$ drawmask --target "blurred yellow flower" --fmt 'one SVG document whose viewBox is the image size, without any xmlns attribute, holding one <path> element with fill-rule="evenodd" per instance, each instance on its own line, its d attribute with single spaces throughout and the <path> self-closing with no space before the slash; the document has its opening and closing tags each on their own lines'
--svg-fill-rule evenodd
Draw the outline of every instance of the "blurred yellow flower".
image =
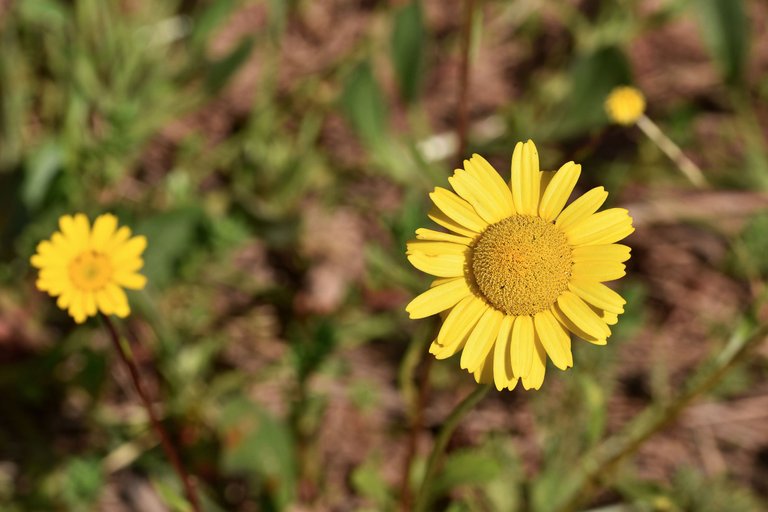
<svg viewBox="0 0 768 512">
<path fill-rule="evenodd" d="M 645 99 L 643 95 L 638 89 L 628 86 L 622 86 L 613 89 L 607 98 L 605 104 L 606 111 L 613 122 L 624 125 L 630 125 L 635 123 L 644 113 L 646 105 Z"/>
<path fill-rule="evenodd" d="M 416 239 L 407 244 L 407 258 L 416 268 L 436 277 L 429 289 L 412 300 L 406 308 L 411 318 L 422 318 L 447 311 L 443 323 L 429 351 L 441 360 L 462 351 L 460 366 L 472 373 L 478 383 L 494 382 L 498 390 L 515 388 L 520 378 L 525 389 L 538 389 L 544 381 L 547 355 L 562 371 L 573 365 L 570 332 L 596 345 L 604 345 L 626 301 L 603 283 L 625 276 L 625 262 L 630 256 L 630 247 L 614 243 L 635 231 L 626 209 L 614 208 L 595 213 L 608 197 L 603 187 L 595 187 L 565 207 L 580 175 L 581 166 L 569 161 L 556 172 L 541 172 L 534 142 L 518 143 L 513 153 L 509 186 L 484 158 L 476 154 L 448 179 L 456 193 L 437 187 L 430 195 L 435 206 L 428 217 L 453 233 L 421 228 L 416 231 Z"/>
<path fill-rule="evenodd" d="M 67 310 L 77 323 L 83 323 L 87 317 L 96 315 L 98 311 L 107 315 L 114 314 L 120 317 L 127 317 L 131 311 L 123 288 L 142 289 L 146 283 L 146 277 L 137 273 L 143 265 L 142 255 L 147 243 L 145 236 L 131 237 L 131 230 L 127 227 L 118 227 L 117 217 L 108 213 L 98 217 L 91 228 L 88 218 L 82 213 L 72 215 L 64 215 L 59 220 L 59 230 L 52 235 L 51 239 L 40 242 L 35 255 L 31 257 L 31 265 L 39 269 L 39 276 L 36 285 L 39 290 L 47 292 L 51 297 L 58 297 L 57 304 L 60 309 Z"/>
</svg>

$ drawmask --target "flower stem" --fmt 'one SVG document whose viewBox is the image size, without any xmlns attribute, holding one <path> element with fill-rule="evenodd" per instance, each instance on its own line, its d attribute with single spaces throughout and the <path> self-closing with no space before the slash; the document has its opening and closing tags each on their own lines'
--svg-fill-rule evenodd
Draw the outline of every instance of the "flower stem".
<svg viewBox="0 0 768 512">
<path fill-rule="evenodd" d="M 470 51 L 473 19 L 474 5 L 474 0 L 464 0 L 463 20 L 461 38 L 461 56 L 458 94 L 457 117 L 457 152 L 456 157 L 457 167 L 461 167 L 464 156 L 466 152 L 468 133 L 468 99 L 469 83 Z"/>
<path fill-rule="evenodd" d="M 636 122 L 637 126 L 674 162 L 686 178 L 695 186 L 699 188 L 707 188 L 709 185 L 700 168 L 689 158 L 685 154 L 655 123 L 643 114 Z"/>
<path fill-rule="evenodd" d="M 129 348 L 124 347 L 113 323 L 107 315 L 101 314 L 102 319 L 106 327 L 115 348 L 118 353 L 123 364 L 128 370 L 136 390 L 147 412 L 154 430 L 160 441 L 166 456 L 172 465 L 183 485 L 186 496 L 194 512 L 201 512 L 198 496 L 189 476 L 184 468 L 178 455 L 155 411 L 144 387 L 142 379 Z"/>
<path fill-rule="evenodd" d="M 474 391 L 455 407 L 444 423 L 437 437 L 428 461 L 424 477 L 417 497 L 415 509 L 416 512 L 423 512 L 427 510 L 429 506 L 431 498 L 431 490 L 432 482 L 437 472 L 438 467 L 442 460 L 447 445 L 455 429 L 463 418 L 487 393 L 492 385 L 489 384 L 478 386 Z"/>
<path fill-rule="evenodd" d="M 693 400 L 713 387 L 737 364 L 742 361 L 757 347 L 764 342 L 768 333 L 768 324 L 755 327 L 748 320 L 736 329 L 725 348 L 691 380 L 689 385 L 669 404 L 662 406 L 650 406 L 640 414 L 620 433 L 607 439 L 584 457 L 579 468 L 561 483 L 560 491 L 552 509 L 561 512 L 577 510 L 591 489 L 604 475 L 610 477 L 611 469 L 619 462 L 637 451 L 646 440 L 678 418 L 685 409 Z"/>
<path fill-rule="evenodd" d="M 400 492 L 400 511 L 408 512 L 412 509 L 411 472 L 411 467 L 417 451 L 418 437 L 423 428 L 423 410 L 427 399 L 429 388 L 429 375 L 433 360 L 432 356 L 422 357 L 425 351 L 422 340 L 416 340 L 409 349 L 401 377 L 404 390 L 408 389 L 407 394 L 409 426 L 407 446 L 401 473 Z M 420 379 L 416 376 L 418 367 L 422 367 Z"/>
</svg>

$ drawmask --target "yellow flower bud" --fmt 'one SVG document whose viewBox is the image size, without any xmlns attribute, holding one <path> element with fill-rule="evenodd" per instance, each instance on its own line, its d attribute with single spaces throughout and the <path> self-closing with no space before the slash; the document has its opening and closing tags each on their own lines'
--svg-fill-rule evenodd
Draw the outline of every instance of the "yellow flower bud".
<svg viewBox="0 0 768 512">
<path fill-rule="evenodd" d="M 628 86 L 622 86 L 613 89 L 605 101 L 605 107 L 609 117 L 614 122 L 623 125 L 630 125 L 635 123 L 644 113 L 646 104 L 644 96 L 638 89 Z"/>
</svg>

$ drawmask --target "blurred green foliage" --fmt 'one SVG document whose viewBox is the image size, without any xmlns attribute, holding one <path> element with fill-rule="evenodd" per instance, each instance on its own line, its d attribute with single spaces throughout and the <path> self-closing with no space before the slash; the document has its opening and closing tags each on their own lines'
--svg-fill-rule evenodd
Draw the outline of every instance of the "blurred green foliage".
<svg viewBox="0 0 768 512">
<path fill-rule="evenodd" d="M 28 261 L 37 242 L 50 236 L 61 213 L 112 211 L 149 241 L 143 270 L 151 285 L 130 297 L 135 315 L 124 326 L 142 341 L 137 357 L 163 404 L 164 419 L 205 496 L 206 510 L 288 510 L 300 503 L 326 510 L 396 510 L 401 496 L 397 469 L 419 391 L 413 383 L 433 324 L 407 321 L 401 306 L 429 281 L 406 265 L 403 245 L 426 220 L 428 189 L 446 184 L 454 155 L 441 145 L 454 127 L 454 68 L 459 44 L 460 4 L 421 1 L 328 3 L 301 1 L 176 1 L 27 0 L 0 2 L 0 391 L 0 507 L 7 511 L 105 510 L 122 473 L 140 477 L 175 511 L 186 508 L 177 481 L 150 438 L 147 420 L 113 362 L 97 321 L 78 327 L 36 290 Z M 535 138 L 546 170 L 572 158 L 584 164 L 584 187 L 605 184 L 612 196 L 630 201 L 688 187 L 657 148 L 634 132 L 609 126 L 602 102 L 614 85 L 643 82 L 633 47 L 643 35 L 691 20 L 708 53 L 704 65 L 717 70 L 709 91 L 669 98 L 657 90 L 648 111 L 687 150 L 697 150 L 716 189 L 735 188 L 758 195 L 768 188 L 768 150 L 763 131 L 768 79 L 749 73 L 756 32 L 748 14 L 757 1 L 669 0 L 650 12 L 641 0 L 478 2 L 472 51 L 474 119 L 469 148 L 507 166 L 514 141 Z M 618 429 L 610 415 L 617 400 L 634 411 L 666 403 L 680 381 L 657 356 L 638 398 L 629 393 L 621 351 L 645 342 L 659 316 L 657 283 L 639 268 L 620 287 L 629 302 L 608 348 L 575 344 L 576 368 L 564 374 L 550 370 L 543 392 L 503 394 L 492 399 L 496 409 L 527 416 L 508 424 L 483 419 L 448 455 L 433 492 L 438 510 L 550 511 L 581 459 Z M 765 491 L 727 474 L 712 477 L 699 468 L 679 468 L 670 481 L 652 480 L 629 458 L 587 492 L 583 510 L 757 511 L 765 508 Z M 745 288 L 763 286 L 768 226 L 764 203 L 729 240 L 727 261 L 718 271 Z M 448 403 L 471 385 L 455 361 L 433 363 L 430 383 L 437 403 Z M 747 391 L 766 373 L 763 360 L 738 368 L 719 392 L 723 400 Z M 325 303 L 311 291 L 322 264 L 328 264 L 334 279 L 318 288 L 341 287 L 340 297 Z M 701 149 L 696 135 L 714 116 L 718 142 Z M 415 493 L 426 456 L 417 450 L 409 483 Z M 429 427 L 437 428 L 444 408 L 427 406 Z M 342 221 L 342 228 L 317 229 L 316 217 Z M 437 144 L 437 157 L 425 150 L 425 141 Z M 368 449 L 383 437 L 387 450 Z M 482 130 L 489 118 L 500 129 Z M 343 224 L 346 211 L 359 223 Z M 513 429 L 528 423 L 529 436 Z"/>
</svg>

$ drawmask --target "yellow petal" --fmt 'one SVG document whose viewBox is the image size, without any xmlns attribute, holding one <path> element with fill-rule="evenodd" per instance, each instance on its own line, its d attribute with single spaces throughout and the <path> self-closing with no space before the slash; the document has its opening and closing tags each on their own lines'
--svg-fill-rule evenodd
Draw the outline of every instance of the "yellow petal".
<svg viewBox="0 0 768 512">
<path fill-rule="evenodd" d="M 407 254 L 419 253 L 430 256 L 439 256 L 447 254 L 462 255 L 468 250 L 467 244 L 465 245 L 449 242 L 421 240 L 411 240 L 406 243 Z"/>
<path fill-rule="evenodd" d="M 447 233 L 437 231 L 425 228 L 418 228 L 415 233 L 418 240 L 441 242 L 449 242 L 467 246 L 471 244 L 473 240 L 472 238 L 459 236 Z"/>
<path fill-rule="evenodd" d="M 522 377 L 523 386 L 527 390 L 534 389 L 538 390 L 543 383 L 546 370 L 546 351 L 539 340 L 535 339 L 532 359 L 531 368 L 527 376 Z"/>
<path fill-rule="evenodd" d="M 139 257 L 134 257 L 134 258 L 118 261 L 112 261 L 114 273 L 131 273 L 137 271 L 143 267 L 143 259 Z"/>
<path fill-rule="evenodd" d="M 563 228 L 571 245 L 599 245 L 610 244 L 623 238 L 633 232 L 632 220 L 625 208 L 612 208 L 594 214 L 578 223 L 567 228 Z"/>
<path fill-rule="evenodd" d="M 146 284 L 147 280 L 145 276 L 132 272 L 127 272 L 125 273 L 117 273 L 114 277 L 115 282 L 121 286 L 126 287 L 124 288 L 139 290 L 144 288 Z"/>
<path fill-rule="evenodd" d="M 586 333 L 596 338 L 605 338 L 610 336 L 610 330 L 606 324 L 594 313 L 584 301 L 572 292 L 566 290 L 557 298 L 557 303 L 563 313 L 576 325 Z"/>
<path fill-rule="evenodd" d="M 429 196 L 437 207 L 454 221 L 460 225 L 478 233 L 484 230 L 488 223 L 483 220 L 476 212 L 469 203 L 450 191 L 440 187 L 436 187 L 434 191 Z"/>
<path fill-rule="evenodd" d="M 467 340 L 483 313 L 488 307 L 484 302 L 473 295 L 470 295 L 461 300 L 455 307 L 451 309 L 441 327 L 436 340 L 440 347 L 434 354 L 438 359 L 445 359 L 452 356 L 464 347 Z"/>
<path fill-rule="evenodd" d="M 621 263 L 630 259 L 631 248 L 625 245 L 619 244 L 605 244 L 601 245 L 596 245 L 580 246 L 572 248 L 572 257 L 574 262 L 590 261 L 593 262 L 613 261 Z"/>
<path fill-rule="evenodd" d="M 505 214 L 505 216 L 511 216 L 515 214 L 514 202 L 510 189 L 494 167 L 484 158 L 480 155 L 474 153 L 472 157 L 469 161 L 464 162 L 466 170 L 479 179 L 484 185 L 487 192 L 494 195 L 495 201 Z"/>
<path fill-rule="evenodd" d="M 113 261 L 116 266 L 122 262 L 140 257 L 147 245 L 147 241 L 146 237 L 140 235 L 131 238 L 122 244 L 112 249 L 113 253 Z"/>
<path fill-rule="evenodd" d="M 587 218 L 600 208 L 607 198 L 608 194 L 603 187 L 596 187 L 587 192 L 575 200 L 562 211 L 555 223 L 561 230 L 566 231 Z"/>
<path fill-rule="evenodd" d="M 538 204 L 540 192 L 539 160 L 537 150 L 534 143 L 530 140 L 525 143 L 518 142 L 514 150 L 512 158 L 510 186 L 514 202 L 516 213 L 523 215 L 537 216 L 538 211 Z"/>
<path fill-rule="evenodd" d="M 97 307 L 95 294 L 92 292 L 85 292 L 84 295 L 84 305 L 85 311 L 88 316 L 92 316 L 96 315 L 97 311 Z"/>
<path fill-rule="evenodd" d="M 414 267 L 426 273 L 439 277 L 458 277 L 464 275 L 465 259 L 464 255 L 448 254 L 444 254 L 440 256 L 428 256 L 421 253 L 414 253 L 407 256 L 407 258 Z"/>
<path fill-rule="evenodd" d="M 525 378 L 530 371 L 533 357 L 534 347 L 534 330 L 533 321 L 530 316 L 520 316 L 515 318 L 512 330 L 510 350 L 511 361 L 513 372 L 516 376 Z"/>
<path fill-rule="evenodd" d="M 494 371 L 494 383 L 499 391 L 512 385 L 516 385 L 517 380 L 512 369 L 511 358 L 509 350 L 512 328 L 514 321 L 514 316 L 505 315 L 498 330 L 496 341 L 494 348 Z"/>
<path fill-rule="evenodd" d="M 561 212 L 572 192 L 580 175 L 581 167 L 573 162 L 568 162 L 561 167 L 554 176 L 546 188 L 539 206 L 539 214 L 545 221 L 553 221 Z"/>
<path fill-rule="evenodd" d="M 90 242 L 90 248 L 96 251 L 103 251 L 106 245 L 112 238 L 117 228 L 118 222 L 117 218 L 111 214 L 103 214 L 96 218 L 93 225 Z"/>
<path fill-rule="evenodd" d="M 485 190 L 484 186 L 481 182 L 464 170 L 458 169 L 448 180 L 451 185 L 458 194 L 471 205 L 479 216 L 486 222 L 490 224 L 495 223 L 508 216 L 494 199 L 494 195 Z M 465 161 L 466 166 L 469 161 Z"/>
<path fill-rule="evenodd" d="M 87 217 L 83 213 L 78 213 L 73 216 L 67 215 L 62 216 L 59 220 L 60 229 L 72 250 L 78 253 L 87 249 L 90 239 L 90 225 Z"/>
<path fill-rule="evenodd" d="M 562 312 L 557 304 L 554 304 L 551 309 L 553 315 L 561 324 L 565 329 L 571 332 L 580 338 L 594 345 L 607 345 L 607 340 L 605 336 L 597 337 L 588 334 L 576 325 Z"/>
<path fill-rule="evenodd" d="M 620 314 L 624 312 L 623 305 L 627 303 L 620 295 L 606 286 L 598 282 L 574 279 L 568 284 L 569 289 L 588 303 L 596 307 L 615 314 Z"/>
<path fill-rule="evenodd" d="M 476 369 L 472 372 L 476 382 L 479 384 L 489 384 L 493 382 L 493 356 L 490 352 L 480 363 Z"/>
<path fill-rule="evenodd" d="M 127 317 L 130 313 L 130 306 L 129 308 L 127 297 L 123 289 L 113 284 L 109 284 L 103 290 L 112 304 L 113 313 L 117 316 L 123 318 Z"/>
<path fill-rule="evenodd" d="M 406 306 L 406 310 L 412 319 L 423 318 L 427 317 L 445 310 L 453 306 L 463 298 L 471 293 L 464 278 L 460 277 L 427 290 L 415 298 Z"/>
<path fill-rule="evenodd" d="M 502 321 L 504 314 L 497 310 L 489 307 L 483 314 L 469 337 L 462 352 L 461 360 L 460 364 L 462 369 L 466 369 L 470 372 L 474 372 L 482 363 L 486 358 L 489 353 L 498 334 L 499 327 Z"/>
<path fill-rule="evenodd" d="M 72 293 L 69 306 L 68 313 L 72 316 L 76 323 L 80 324 L 84 322 L 87 317 L 85 313 L 85 299 L 82 291 L 75 289 Z"/>
<path fill-rule="evenodd" d="M 106 315 L 110 315 L 114 313 L 114 307 L 111 300 L 109 295 L 103 290 L 101 290 L 96 293 L 96 299 L 97 305 L 99 309 L 102 313 Z"/>
<path fill-rule="evenodd" d="M 104 244 L 103 249 L 103 253 L 110 253 L 116 249 L 124 244 L 131 236 L 131 230 L 127 226 L 123 226 L 118 229 L 108 241 Z"/>
<path fill-rule="evenodd" d="M 547 188 L 556 174 L 556 171 L 539 171 L 540 180 L 540 184 L 539 191 L 540 189 L 539 205 L 540 205 Z"/>
<path fill-rule="evenodd" d="M 607 311 L 603 311 L 597 314 L 602 320 L 606 322 L 607 325 L 616 325 L 618 322 L 618 314 L 612 313 Z"/>
<path fill-rule="evenodd" d="M 573 365 L 573 361 L 569 337 L 549 310 L 545 310 L 536 314 L 534 320 L 537 335 L 555 365 L 562 370 L 564 370 Z"/>
<path fill-rule="evenodd" d="M 474 231 L 463 226 L 452 219 L 437 207 L 433 207 L 428 214 L 428 218 L 439 225 L 448 229 L 465 237 L 469 237 L 473 239 L 478 236 L 479 232 Z"/>
<path fill-rule="evenodd" d="M 58 298 L 56 303 L 59 308 L 63 310 L 67 310 L 72 303 L 73 293 L 73 289 L 64 290 Z"/>
<path fill-rule="evenodd" d="M 582 280 L 586 280 L 602 282 L 615 280 L 623 277 L 626 273 L 626 268 L 624 264 L 611 261 L 593 262 L 588 261 L 573 263 L 572 272 L 573 279 Z"/>
</svg>

